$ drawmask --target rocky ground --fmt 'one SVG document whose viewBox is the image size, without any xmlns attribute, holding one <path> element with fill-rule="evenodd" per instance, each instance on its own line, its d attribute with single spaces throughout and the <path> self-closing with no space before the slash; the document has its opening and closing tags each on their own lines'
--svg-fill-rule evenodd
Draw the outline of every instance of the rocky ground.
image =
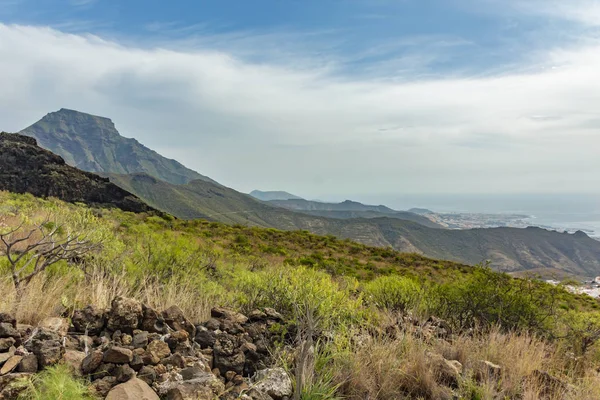
<svg viewBox="0 0 600 400">
<path fill-rule="evenodd" d="M 285 320 L 273 309 L 256 310 L 247 316 L 224 308 L 213 308 L 211 314 L 212 318 L 204 323 L 195 325 L 185 317 L 180 309 L 174 306 L 160 312 L 132 299 L 119 297 L 113 300 L 110 310 L 100 310 L 91 306 L 74 311 L 71 318 L 47 318 L 36 327 L 19 324 L 10 314 L 0 314 L 0 400 L 16 398 L 23 386 L 16 383 L 47 367 L 62 362 L 72 366 L 74 374 L 89 378 L 92 390 L 101 398 L 112 400 L 191 399 L 197 400 L 208 399 L 286 400 L 292 396 L 292 382 L 285 370 L 273 367 L 271 356 L 276 342 L 286 341 Z"/>
</svg>

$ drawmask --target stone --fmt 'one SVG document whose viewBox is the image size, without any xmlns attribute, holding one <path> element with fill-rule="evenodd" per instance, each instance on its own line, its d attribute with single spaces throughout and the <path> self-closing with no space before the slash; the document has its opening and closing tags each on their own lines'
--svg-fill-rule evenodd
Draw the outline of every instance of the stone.
<svg viewBox="0 0 600 400">
<path fill-rule="evenodd" d="M 32 374 L 22 373 L 12 373 L 6 375 L 0 376 L 0 400 L 13 400 L 19 398 L 19 395 L 28 387 L 19 383 L 30 378 Z"/>
<path fill-rule="evenodd" d="M 293 388 L 291 379 L 283 368 L 272 368 L 268 369 L 262 370 L 256 373 L 253 379 L 255 389 L 259 391 L 267 394 L 275 400 L 281 400 L 292 395 L 293 393 Z"/>
<path fill-rule="evenodd" d="M 179 372 L 182 377 L 184 381 L 190 380 L 202 377 L 206 374 L 206 371 L 198 366 L 191 366 L 193 367 L 188 367 L 183 369 Z"/>
<path fill-rule="evenodd" d="M 76 376 L 82 376 L 82 367 L 83 361 L 86 357 L 85 353 L 80 351 L 70 350 L 66 350 L 62 358 L 62 362 L 70 367 Z"/>
<path fill-rule="evenodd" d="M 109 393 L 114 386 L 117 385 L 117 381 L 115 377 L 111 376 L 107 376 L 101 379 L 98 379 L 90 385 L 90 390 L 101 398 L 105 398 Z"/>
<path fill-rule="evenodd" d="M 103 329 L 106 323 L 106 313 L 90 305 L 83 309 L 75 311 L 72 317 L 72 323 L 76 332 L 86 334 L 91 336 L 98 335 Z"/>
<path fill-rule="evenodd" d="M 223 384 L 217 377 L 212 374 L 204 371 L 202 374 L 190 380 L 183 381 L 179 374 L 169 376 L 165 382 L 155 386 L 158 390 L 159 395 L 163 395 L 165 399 L 176 400 L 213 400 L 224 392 L 225 388 Z"/>
<path fill-rule="evenodd" d="M 146 350 L 155 354 L 159 359 L 163 359 L 171 354 L 171 351 L 167 343 L 159 340 L 155 340 L 148 344 Z"/>
<path fill-rule="evenodd" d="M 110 310 L 108 313 L 107 328 L 113 331 L 120 330 L 124 332 L 131 332 L 135 329 L 137 329 L 143 317 L 143 312 L 141 303 L 133 299 L 122 297 L 117 297 L 112 301 Z"/>
<path fill-rule="evenodd" d="M 15 370 L 21 361 L 23 357 L 18 355 L 14 355 L 8 359 L 3 365 L 0 369 L 0 375 L 5 375 Z"/>
<path fill-rule="evenodd" d="M 96 350 L 91 352 L 82 360 L 81 369 L 83 374 L 86 375 L 90 374 L 98 368 L 102 362 L 104 354 L 101 350 Z"/>
<path fill-rule="evenodd" d="M 211 310 L 211 317 L 216 318 L 227 319 L 242 325 L 248 321 L 248 317 L 244 316 L 244 315 L 233 310 L 222 307 L 216 307 Z"/>
<path fill-rule="evenodd" d="M 451 387 L 458 387 L 463 370 L 463 366 L 459 361 L 446 359 L 442 356 L 438 354 L 429 354 L 429 358 L 428 363 L 441 382 L 443 382 Z"/>
<path fill-rule="evenodd" d="M 479 360 L 475 365 L 475 376 L 477 381 L 481 381 L 485 380 L 489 378 L 498 379 L 501 377 L 502 371 L 502 367 L 491 362 L 484 360 Z"/>
<path fill-rule="evenodd" d="M 121 383 L 126 382 L 135 377 L 136 375 L 135 371 L 129 366 L 129 365 L 125 364 L 117 367 L 116 368 L 114 372 L 114 376 L 116 377 L 118 382 Z"/>
<path fill-rule="evenodd" d="M 140 326 L 142 330 L 147 332 L 164 334 L 168 332 L 167 326 L 163 318 L 157 311 L 146 305 L 143 305 L 143 317 Z"/>
<path fill-rule="evenodd" d="M 17 367 L 17 372 L 24 373 L 36 373 L 38 370 L 38 362 L 37 357 L 33 354 L 26 354 L 28 355 L 24 355 L 21 361 Z"/>
<path fill-rule="evenodd" d="M 38 328 L 44 328 L 51 331 L 58 333 L 61 338 L 66 336 L 68 332 L 70 325 L 68 320 L 64 318 L 54 317 L 48 317 L 43 320 L 38 324 Z"/>
<path fill-rule="evenodd" d="M 134 348 L 145 348 L 148 344 L 148 332 L 142 331 L 137 331 L 139 332 L 134 332 L 132 344 Z"/>
<path fill-rule="evenodd" d="M 32 325 L 24 324 L 17 323 L 16 325 L 17 331 L 18 331 L 20 335 L 22 340 L 27 340 L 31 335 L 35 329 Z"/>
<path fill-rule="evenodd" d="M 9 338 L 4 338 L 0 339 L 0 352 L 6 352 L 12 347 L 15 345 L 16 341 L 13 337 L 7 337 Z"/>
<path fill-rule="evenodd" d="M 266 314 L 268 319 L 278 321 L 284 321 L 284 320 L 283 316 L 274 309 L 272 308 L 268 308 L 268 307 L 263 309 L 264 313 Z"/>
<path fill-rule="evenodd" d="M 102 379 L 105 377 L 109 376 L 113 376 L 116 368 L 115 364 L 111 363 L 102 363 L 95 371 L 92 375 L 92 379 Z"/>
<path fill-rule="evenodd" d="M 182 310 L 178 307 L 174 305 L 170 307 L 162 312 L 162 316 L 165 322 L 172 330 L 177 331 L 183 330 L 187 332 L 190 337 L 194 337 L 196 332 L 196 328 L 185 316 Z"/>
<path fill-rule="evenodd" d="M 109 363 L 122 364 L 131 362 L 133 358 L 133 354 L 132 350 L 120 347 L 114 346 L 104 352 L 103 361 Z"/>
<path fill-rule="evenodd" d="M 141 355 L 137 354 L 134 353 L 132 361 L 128 364 L 132 367 L 133 370 L 137 371 L 141 370 L 144 366 L 144 361 Z"/>
<path fill-rule="evenodd" d="M 216 335 L 214 331 L 207 328 L 201 325 L 197 327 L 195 338 L 194 337 L 195 342 L 199 344 L 203 348 L 212 348 L 216 341 Z"/>
<path fill-rule="evenodd" d="M 158 396 L 147 383 L 142 380 L 137 378 L 133 378 L 112 388 L 106 397 L 106 400 L 159 400 Z"/>
<path fill-rule="evenodd" d="M 137 377 L 145 382 L 149 385 L 152 385 L 156 379 L 157 375 L 155 369 L 149 366 L 145 366 L 137 373 Z"/>
<path fill-rule="evenodd" d="M 157 354 L 151 351 L 144 351 L 144 352 L 141 356 L 142 360 L 145 365 L 155 365 L 159 363 L 161 359 L 159 358 Z"/>
<path fill-rule="evenodd" d="M 1 322 L 0 325 L 0 338 L 19 338 L 20 340 L 20 334 L 19 332 L 13 324 L 8 322 Z"/>
<path fill-rule="evenodd" d="M 65 352 L 64 348 L 59 341 L 49 340 L 42 342 L 41 346 L 37 346 L 34 351 L 34 353 L 37 357 L 40 368 L 44 368 L 58 363 L 62 358 Z"/>
<path fill-rule="evenodd" d="M 221 324 L 219 320 L 214 318 L 212 318 L 210 319 L 204 323 L 204 326 L 208 329 L 212 331 L 216 331 L 216 330 L 220 329 L 220 324 Z"/>
<path fill-rule="evenodd" d="M 17 326 L 16 318 L 10 314 L 6 313 L 0 313 L 0 323 L 7 323 L 11 325 L 16 328 Z"/>
<path fill-rule="evenodd" d="M 161 364 L 166 365 L 171 365 L 178 368 L 185 368 L 186 364 L 185 360 L 182 355 L 177 353 L 178 354 L 173 354 L 161 360 Z"/>
</svg>

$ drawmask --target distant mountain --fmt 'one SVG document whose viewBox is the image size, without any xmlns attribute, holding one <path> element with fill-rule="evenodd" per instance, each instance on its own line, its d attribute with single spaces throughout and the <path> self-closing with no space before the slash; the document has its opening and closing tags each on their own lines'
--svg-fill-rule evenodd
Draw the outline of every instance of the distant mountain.
<svg viewBox="0 0 600 400">
<path fill-rule="evenodd" d="M 303 199 L 300 197 L 284 191 L 264 191 L 254 190 L 249 194 L 253 197 L 262 201 L 283 200 L 293 200 L 291 199 L 299 200 Z"/>
<path fill-rule="evenodd" d="M 410 212 L 417 214 L 423 215 L 430 214 L 434 214 L 434 212 L 428 209 L 420 208 L 412 208 L 407 211 Z"/>
<path fill-rule="evenodd" d="M 365 218 L 378 218 L 385 217 L 394 218 L 411 221 L 433 228 L 444 228 L 423 216 L 411 212 L 401 211 L 397 211 L 383 205 L 376 206 L 363 204 L 355 201 L 347 200 L 341 203 L 328 203 L 299 199 L 301 200 L 277 200 L 269 201 L 269 203 L 289 210 L 295 211 L 317 216 L 340 219 Z"/>
<path fill-rule="evenodd" d="M 79 170 L 66 164 L 61 157 L 39 147 L 34 138 L 2 132 L 0 136 L 0 189 L 16 193 L 30 193 L 39 197 L 55 197 L 70 202 L 81 202 L 91 205 L 117 207 L 126 211 L 139 212 L 155 211 L 137 197 L 97 175 Z"/>
<path fill-rule="evenodd" d="M 187 168 L 175 160 L 168 159 L 141 144 L 137 140 L 122 137 L 119 133 L 110 119 L 67 109 L 62 109 L 56 112 L 49 113 L 39 121 L 19 133 L 23 135 L 34 137 L 40 146 L 59 155 L 70 165 L 86 171 L 124 174 L 141 172 L 175 184 L 183 184 L 197 179 L 213 182 L 211 179 Z"/>
</svg>

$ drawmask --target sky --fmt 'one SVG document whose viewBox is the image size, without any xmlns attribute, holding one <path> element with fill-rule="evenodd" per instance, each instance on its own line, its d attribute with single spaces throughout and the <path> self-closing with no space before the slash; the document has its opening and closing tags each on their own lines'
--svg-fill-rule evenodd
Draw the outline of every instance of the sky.
<svg viewBox="0 0 600 400">
<path fill-rule="evenodd" d="M 308 198 L 335 199 L 431 194 L 600 193 L 600 0 L 136 0 L 0 0 L 0 130 L 17 131 L 63 107 L 111 118 L 122 135 L 135 138 L 152 149 L 237 190 L 286 190 Z"/>
</svg>

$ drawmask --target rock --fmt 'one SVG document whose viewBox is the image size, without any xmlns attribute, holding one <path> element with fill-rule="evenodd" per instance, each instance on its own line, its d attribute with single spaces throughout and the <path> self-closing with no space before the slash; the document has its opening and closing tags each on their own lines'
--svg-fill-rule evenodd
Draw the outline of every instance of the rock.
<svg viewBox="0 0 600 400">
<path fill-rule="evenodd" d="M 196 330 L 196 334 L 194 339 L 196 343 L 197 343 L 203 348 L 209 348 L 213 347 L 216 341 L 216 336 L 215 332 L 201 325 L 199 325 Z"/>
<path fill-rule="evenodd" d="M 11 323 L 7 322 L 1 322 L 0 325 L 0 338 L 11 338 L 20 339 L 20 335 L 18 329 L 17 331 L 16 326 Z"/>
<path fill-rule="evenodd" d="M 268 319 L 276 321 L 284 321 L 284 320 L 283 316 L 274 309 L 272 308 L 264 308 L 263 310 L 265 314 L 266 314 Z"/>
<path fill-rule="evenodd" d="M 502 367 L 491 362 L 483 360 L 479 360 L 475 365 L 475 377 L 477 381 L 481 381 L 485 380 L 489 378 L 498 379 L 502 376 Z"/>
<path fill-rule="evenodd" d="M 148 306 L 143 305 L 143 318 L 140 326 L 142 330 L 147 331 L 153 333 L 159 333 L 163 334 L 167 333 L 167 326 L 162 316 L 155 310 Z"/>
<path fill-rule="evenodd" d="M 72 318 L 72 323 L 76 332 L 83 333 L 91 336 L 99 334 L 103 329 L 106 323 L 106 316 L 105 312 L 90 305 L 83 309 L 75 311 Z"/>
<path fill-rule="evenodd" d="M 86 375 L 90 374 L 98 368 L 102 362 L 104 354 L 101 350 L 95 350 L 90 353 L 82 360 L 81 369 L 83 374 Z"/>
<path fill-rule="evenodd" d="M 56 317 L 48 317 L 43 320 L 38 324 L 38 328 L 43 328 L 55 332 L 59 334 L 61 338 L 66 336 L 68 332 L 70 325 L 67 319 Z"/>
<path fill-rule="evenodd" d="M 148 332 L 142 331 L 136 331 L 138 332 L 134 332 L 132 344 L 135 348 L 145 348 L 148 344 Z"/>
<path fill-rule="evenodd" d="M 248 321 L 248 317 L 244 316 L 244 315 L 233 310 L 222 307 L 216 307 L 211 310 L 211 317 L 216 318 L 226 319 L 230 320 L 239 324 L 244 324 Z"/>
<path fill-rule="evenodd" d="M 147 383 L 140 379 L 134 378 L 126 382 L 118 385 L 111 389 L 106 398 L 106 400 L 159 400 L 158 396 Z"/>
<path fill-rule="evenodd" d="M 138 371 L 142 369 L 144 366 L 144 361 L 141 355 L 139 354 L 134 353 L 132 361 L 129 364 L 132 368 L 134 371 Z"/>
<path fill-rule="evenodd" d="M 254 400 L 273 400 L 273 398 L 267 394 L 257 390 L 254 388 L 252 388 L 246 392 L 246 395 L 249 399 Z"/>
<path fill-rule="evenodd" d="M 86 357 L 85 353 L 80 351 L 70 350 L 66 350 L 62 358 L 62 362 L 70 367 L 75 375 L 79 377 L 82 373 L 82 369 L 83 361 Z"/>
<path fill-rule="evenodd" d="M 170 380 L 158 386 L 160 392 L 164 393 L 165 398 L 171 400 L 212 400 L 224 392 L 225 388 L 222 382 L 212 374 L 204 371 L 203 374 L 194 378 L 194 379 L 184 381 L 180 380 Z"/>
<path fill-rule="evenodd" d="M 216 330 L 220 329 L 221 322 L 218 319 L 212 318 L 210 319 L 204 323 L 204 326 L 208 329 L 212 331 L 216 331 Z"/>
<path fill-rule="evenodd" d="M 182 355 L 177 353 L 178 354 L 173 354 L 168 357 L 161 360 L 162 365 L 170 365 L 179 368 L 185 368 L 186 364 L 185 360 Z"/>
<path fill-rule="evenodd" d="M 156 379 L 157 376 L 156 371 L 151 367 L 149 366 L 145 366 L 138 372 L 137 377 L 145 382 L 149 385 L 152 385 Z"/>
<path fill-rule="evenodd" d="M 16 323 L 16 327 L 20 335 L 22 340 L 25 340 L 29 338 L 35 329 L 32 325 L 18 323 L 17 325 Z"/>
<path fill-rule="evenodd" d="M 9 352 L 5 353 L 0 353 L 0 366 L 1 366 L 16 353 L 15 352 L 14 346 Z"/>
<path fill-rule="evenodd" d="M 144 352 L 141 356 L 142 360 L 145 365 L 155 365 L 159 363 L 161 359 L 160 359 L 156 353 L 149 351 L 144 351 Z"/>
<path fill-rule="evenodd" d="M 14 355 L 8 359 L 3 365 L 0 369 L 0 375 L 5 375 L 15 370 L 21 361 L 23 357 L 18 355 Z"/>
<path fill-rule="evenodd" d="M 106 376 L 105 378 L 99 379 L 95 381 L 91 384 L 90 389 L 93 393 L 97 394 L 99 397 L 104 398 L 106 397 L 114 386 L 117 385 L 117 381 L 115 377 L 111 376 Z"/>
<path fill-rule="evenodd" d="M 121 383 L 126 382 L 135 377 L 136 375 L 135 371 L 129 366 L 129 365 L 126 364 L 118 366 L 115 370 L 114 375 L 117 379 L 117 381 Z"/>
<path fill-rule="evenodd" d="M 275 400 L 281 400 L 285 397 L 290 397 L 293 393 L 292 381 L 286 372 L 283 368 L 273 368 L 262 370 L 257 372 L 253 379 L 254 383 L 255 383 L 254 388 L 259 391 L 267 394 Z"/>
<path fill-rule="evenodd" d="M 17 327 L 17 325 L 16 318 L 10 314 L 6 313 L 0 313 L 0 323 L 7 323 L 11 325 L 15 328 Z"/>
<path fill-rule="evenodd" d="M 155 340 L 148 344 L 146 350 L 155 354 L 159 359 L 163 359 L 171 354 L 171 351 L 167 343 L 159 340 Z"/>
<path fill-rule="evenodd" d="M 162 312 L 162 316 L 165 322 L 172 330 L 177 331 L 183 330 L 187 332 L 190 337 L 194 337 L 196 332 L 196 328 L 185 316 L 183 312 L 178 306 L 172 306 Z"/>
<path fill-rule="evenodd" d="M 94 372 L 91 377 L 93 379 L 102 379 L 105 377 L 109 376 L 113 376 L 116 368 L 115 364 L 109 363 L 102 363 Z"/>
<path fill-rule="evenodd" d="M 104 352 L 103 361 L 109 363 L 122 364 L 131 362 L 133 358 L 133 354 L 132 350 L 120 347 L 114 346 Z"/>
<path fill-rule="evenodd" d="M 38 370 L 38 362 L 37 357 L 33 354 L 28 354 L 24 356 L 23 357 L 21 361 L 17 367 L 17 372 L 24 373 L 36 373 Z"/>
<path fill-rule="evenodd" d="M 184 381 L 190 380 L 202 377 L 206 374 L 206 371 L 198 366 L 191 366 L 193 367 L 188 367 L 183 369 L 179 372 L 182 377 Z"/>
<path fill-rule="evenodd" d="M 428 354 L 429 358 L 428 363 L 438 377 L 440 381 L 451 387 L 458 387 L 463 370 L 463 367 L 461 363 L 455 360 L 450 361 L 438 354 Z"/>
<path fill-rule="evenodd" d="M 15 345 L 16 341 L 13 337 L 7 337 L 9 338 L 4 338 L 0 339 L 0 352 L 6 352 L 12 347 Z"/>
<path fill-rule="evenodd" d="M 30 378 L 32 374 L 22 373 L 12 373 L 6 375 L 0 376 L 0 400 L 13 400 L 19 398 L 20 393 L 24 391 L 27 386 L 19 383 Z"/>
<path fill-rule="evenodd" d="M 40 343 L 42 344 L 38 346 L 34 349 L 34 354 L 37 356 L 38 362 L 40 368 L 44 368 L 55 364 L 59 362 L 62 358 L 65 352 L 64 348 L 59 341 L 51 340 L 46 341 Z"/>
<path fill-rule="evenodd" d="M 131 332 L 135 329 L 137 329 L 143 317 L 143 312 L 141 303 L 136 300 L 123 297 L 116 297 L 111 304 L 111 309 L 108 313 L 107 328 L 113 331 L 120 330 L 124 332 Z"/>
</svg>

